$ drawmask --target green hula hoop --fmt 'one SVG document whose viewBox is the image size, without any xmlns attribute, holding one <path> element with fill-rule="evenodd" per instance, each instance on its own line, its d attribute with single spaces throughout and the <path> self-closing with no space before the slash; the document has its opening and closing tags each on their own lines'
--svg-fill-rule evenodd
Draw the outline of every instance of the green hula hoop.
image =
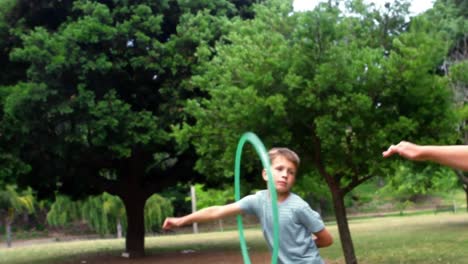
<svg viewBox="0 0 468 264">
<path fill-rule="evenodd" d="M 239 141 L 236 152 L 235 167 L 235 200 L 240 201 L 240 168 L 243 145 L 248 141 L 252 144 L 260 158 L 263 166 L 266 170 L 268 178 L 268 188 L 270 192 L 273 218 L 273 241 L 272 264 L 276 264 L 277 262 L 279 247 L 279 222 L 277 202 L 277 195 L 270 167 L 269 157 L 263 144 L 259 138 L 252 132 L 248 132 L 243 134 Z M 237 219 L 237 223 L 239 234 L 241 250 L 244 262 L 247 264 L 252 264 L 249 257 L 243 229 L 242 216 L 238 214 Z"/>
</svg>

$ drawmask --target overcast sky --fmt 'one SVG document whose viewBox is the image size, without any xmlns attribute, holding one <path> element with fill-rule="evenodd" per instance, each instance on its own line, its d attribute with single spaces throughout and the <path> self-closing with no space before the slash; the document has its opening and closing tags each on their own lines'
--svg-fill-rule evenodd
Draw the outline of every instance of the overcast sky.
<svg viewBox="0 0 468 264">
<path fill-rule="evenodd" d="M 412 15 L 416 15 L 417 14 L 425 11 L 433 6 L 433 0 L 414 0 L 411 4 L 410 11 Z M 326 0 L 294 0 L 294 10 L 296 11 L 307 10 L 313 9 L 318 2 L 323 2 Z M 365 2 L 373 2 L 378 6 L 383 7 L 383 5 L 387 2 L 393 2 L 393 0 L 368 0 Z"/>
</svg>

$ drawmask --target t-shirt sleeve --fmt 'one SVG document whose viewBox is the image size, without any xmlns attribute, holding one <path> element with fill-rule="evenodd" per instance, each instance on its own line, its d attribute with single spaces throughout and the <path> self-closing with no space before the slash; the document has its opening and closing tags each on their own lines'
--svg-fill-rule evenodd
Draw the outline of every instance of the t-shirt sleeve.
<svg viewBox="0 0 468 264">
<path fill-rule="evenodd" d="M 295 213 L 297 221 L 304 226 L 305 226 L 308 231 L 312 233 L 316 233 L 324 229 L 326 227 L 325 226 L 319 214 L 313 210 L 308 205 L 297 209 Z"/>
<path fill-rule="evenodd" d="M 257 195 L 250 195 L 243 197 L 243 198 L 236 202 L 239 206 L 243 212 L 250 214 L 255 214 L 257 203 Z"/>
</svg>

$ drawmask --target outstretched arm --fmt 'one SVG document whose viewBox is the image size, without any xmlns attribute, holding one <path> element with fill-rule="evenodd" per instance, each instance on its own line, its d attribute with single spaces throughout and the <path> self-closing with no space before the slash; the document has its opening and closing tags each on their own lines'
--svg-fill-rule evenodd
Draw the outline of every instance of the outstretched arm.
<svg viewBox="0 0 468 264">
<path fill-rule="evenodd" d="M 403 157 L 411 160 L 422 161 L 431 161 L 454 168 L 463 170 L 468 172 L 468 145 L 435 146 L 431 145 L 424 146 L 411 143 L 409 142 L 403 141 L 398 144 L 390 146 L 387 151 L 382 153 L 383 157 L 388 157 L 397 154 Z"/>
<path fill-rule="evenodd" d="M 241 209 L 237 203 L 232 203 L 227 205 L 221 206 L 216 206 L 208 207 L 188 215 L 181 217 L 173 218 L 175 217 L 167 218 L 165 220 L 162 229 L 166 230 L 190 224 L 196 222 L 203 222 L 210 221 L 223 218 L 231 215 L 235 215 L 241 213 Z"/>
</svg>

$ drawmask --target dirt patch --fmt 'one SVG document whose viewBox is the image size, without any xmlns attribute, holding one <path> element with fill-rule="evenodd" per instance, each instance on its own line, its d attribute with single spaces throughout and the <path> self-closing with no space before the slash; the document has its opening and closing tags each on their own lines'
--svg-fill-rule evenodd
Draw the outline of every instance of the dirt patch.
<svg viewBox="0 0 468 264">
<path fill-rule="evenodd" d="M 59 264 L 156 264 L 154 263 L 161 264 L 244 264 L 241 251 L 208 252 L 183 251 L 182 252 L 160 253 L 147 256 L 143 258 L 135 259 L 129 259 L 118 256 L 104 256 L 82 257 L 78 259 L 61 263 Z M 271 263 L 271 257 L 270 252 L 251 252 L 249 256 L 250 256 L 251 263 L 258 264 L 267 264 Z M 341 262 L 326 261 L 326 264 L 337 264 Z"/>
<path fill-rule="evenodd" d="M 83 257 L 62 263 L 63 264 L 151 264 L 159 263 L 168 264 L 214 264 L 243 264 L 241 252 L 237 251 L 211 252 L 183 251 L 182 252 L 162 253 L 150 255 L 143 258 L 135 259 L 129 259 L 118 256 L 101 256 Z M 270 254 L 269 252 L 257 252 L 255 253 L 251 253 L 250 256 L 252 263 L 271 263 Z"/>
</svg>

